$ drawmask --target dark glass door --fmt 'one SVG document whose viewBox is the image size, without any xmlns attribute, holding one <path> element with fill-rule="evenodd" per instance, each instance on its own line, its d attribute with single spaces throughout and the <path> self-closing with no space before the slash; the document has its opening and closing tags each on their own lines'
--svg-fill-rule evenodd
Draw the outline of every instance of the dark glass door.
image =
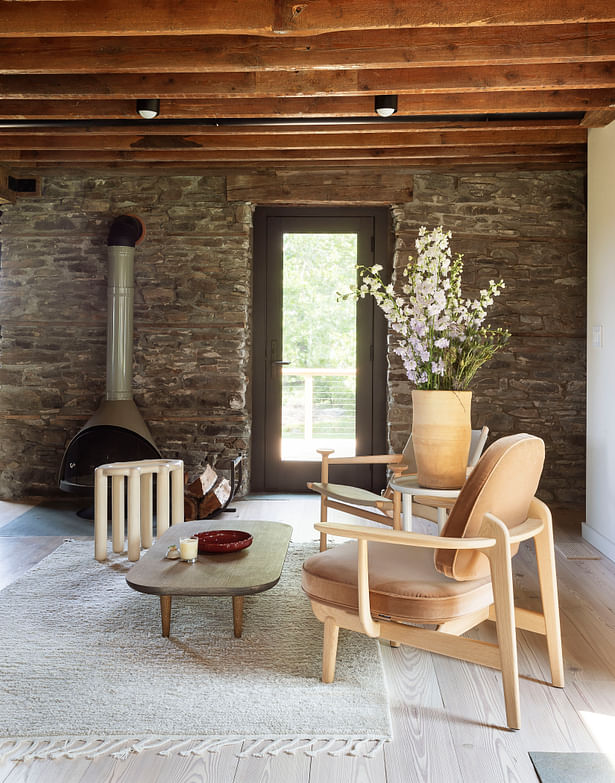
<svg viewBox="0 0 615 783">
<path fill-rule="evenodd" d="M 386 236 L 376 217 L 384 222 L 384 215 L 350 210 L 285 210 L 257 209 L 255 225 L 254 312 L 254 397 L 252 489 L 275 491 L 303 491 L 307 481 L 319 479 L 319 448 L 334 448 L 334 456 L 351 456 L 383 451 L 385 442 L 385 334 L 380 314 L 375 312 L 372 299 L 340 301 L 337 295 L 357 282 L 356 264 L 371 265 L 375 262 L 378 229 Z M 377 476 L 369 466 L 339 468 L 330 478 L 369 487 L 382 484 L 382 469 Z"/>
</svg>

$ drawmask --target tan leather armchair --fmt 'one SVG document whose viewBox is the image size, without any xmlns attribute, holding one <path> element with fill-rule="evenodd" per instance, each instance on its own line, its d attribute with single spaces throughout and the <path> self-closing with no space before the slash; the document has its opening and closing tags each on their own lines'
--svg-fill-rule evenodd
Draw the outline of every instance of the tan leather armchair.
<svg viewBox="0 0 615 783">
<path fill-rule="evenodd" d="M 322 681 L 331 683 L 334 678 L 338 631 L 342 627 L 390 641 L 395 647 L 401 643 L 501 670 L 508 727 L 520 728 L 516 627 L 546 636 L 552 684 L 563 688 L 564 680 L 551 516 L 548 507 L 535 496 L 545 458 L 543 440 L 526 434 L 503 437 L 490 446 L 471 472 L 449 516 L 441 536 L 338 523 L 317 523 L 316 528 L 325 533 L 355 539 L 314 555 L 303 564 L 302 587 L 309 597 L 316 617 L 324 623 Z M 543 612 L 533 612 L 514 607 L 512 560 L 522 540 L 534 539 Z M 497 645 L 464 637 L 464 633 L 485 620 L 496 621 Z"/>
</svg>

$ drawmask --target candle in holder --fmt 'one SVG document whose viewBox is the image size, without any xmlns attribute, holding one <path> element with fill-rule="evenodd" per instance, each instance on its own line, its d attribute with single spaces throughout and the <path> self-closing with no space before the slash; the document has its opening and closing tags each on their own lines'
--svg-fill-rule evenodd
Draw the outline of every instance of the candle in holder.
<svg viewBox="0 0 615 783">
<path fill-rule="evenodd" d="M 198 549 L 198 540 L 195 538 L 180 538 L 179 542 L 181 559 L 186 562 L 190 562 L 191 563 L 196 562 Z"/>
</svg>

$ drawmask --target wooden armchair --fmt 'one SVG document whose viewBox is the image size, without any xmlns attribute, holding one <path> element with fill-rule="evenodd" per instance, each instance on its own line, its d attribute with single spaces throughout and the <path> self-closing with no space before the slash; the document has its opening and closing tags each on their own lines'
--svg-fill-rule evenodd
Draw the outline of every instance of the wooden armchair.
<svg viewBox="0 0 615 783">
<path fill-rule="evenodd" d="M 308 482 L 307 487 L 321 495 L 320 514 L 320 523 L 327 523 L 328 508 L 336 509 L 360 517 L 395 527 L 392 490 L 387 486 L 381 495 L 358 487 L 329 483 L 329 466 L 359 464 L 386 464 L 394 477 L 417 473 L 411 435 L 401 454 L 376 455 L 332 458 L 334 451 L 330 449 L 317 449 L 322 458 L 320 482 Z M 442 506 L 442 500 L 431 500 L 427 495 L 415 497 L 412 507 L 413 514 L 438 523 L 438 507 Z M 483 451 L 488 435 L 489 430 L 486 426 L 481 429 L 473 430 L 468 459 L 468 468 L 473 468 Z M 320 550 L 326 549 L 327 543 L 326 531 L 320 534 Z"/>
<path fill-rule="evenodd" d="M 302 587 L 309 597 L 316 617 L 324 623 L 323 682 L 333 682 L 339 626 L 389 641 L 397 647 L 400 643 L 494 668 L 502 671 L 507 726 L 520 728 L 516 627 L 545 635 L 553 685 L 563 687 L 564 681 L 551 517 L 548 507 L 534 496 L 544 463 L 544 442 L 538 438 L 524 434 L 504 437 L 490 446 L 468 478 L 450 514 L 441 537 L 358 525 L 324 523 L 315 525 L 319 531 L 355 539 L 310 557 L 303 565 Z M 543 611 L 539 613 L 515 608 L 511 563 L 521 541 L 534 538 Z M 461 636 L 488 618 L 496 622 L 497 645 Z"/>
</svg>

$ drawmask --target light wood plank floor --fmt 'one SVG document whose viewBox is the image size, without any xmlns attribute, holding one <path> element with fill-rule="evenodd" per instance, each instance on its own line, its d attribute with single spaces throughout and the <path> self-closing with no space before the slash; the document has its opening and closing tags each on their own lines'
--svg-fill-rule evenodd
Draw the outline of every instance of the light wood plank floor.
<svg viewBox="0 0 615 783">
<path fill-rule="evenodd" d="M 500 676 L 497 672 L 405 647 L 395 649 L 382 645 L 395 738 L 377 758 L 282 756 L 264 759 L 237 759 L 235 747 L 200 758 L 164 758 L 148 751 L 123 761 L 107 758 L 99 760 L 62 760 L 0 765 L 1 783 L 257 783 L 261 781 L 290 783 L 453 783 L 457 781 L 535 783 L 536 779 L 527 751 L 582 751 L 611 750 L 601 746 L 615 735 L 615 565 L 579 538 L 582 511 L 555 511 L 558 573 L 567 678 L 566 689 L 555 689 L 543 684 L 549 673 L 543 638 L 521 632 L 519 642 L 523 728 L 517 732 L 505 731 Z M 236 513 L 224 516 L 231 519 L 269 519 L 293 523 L 295 541 L 316 539 L 312 526 L 318 517 L 318 499 L 309 495 L 253 498 L 235 503 Z M 62 537 L 0 538 L 0 587 L 10 583 L 61 543 Z M 513 563 L 519 605 L 534 609 L 538 595 L 535 563 L 531 546 L 523 548 Z M 25 505 L 0 502 L 0 527 L 29 508 Z M 493 626 L 487 622 L 473 633 L 484 640 L 493 638 Z"/>
</svg>

